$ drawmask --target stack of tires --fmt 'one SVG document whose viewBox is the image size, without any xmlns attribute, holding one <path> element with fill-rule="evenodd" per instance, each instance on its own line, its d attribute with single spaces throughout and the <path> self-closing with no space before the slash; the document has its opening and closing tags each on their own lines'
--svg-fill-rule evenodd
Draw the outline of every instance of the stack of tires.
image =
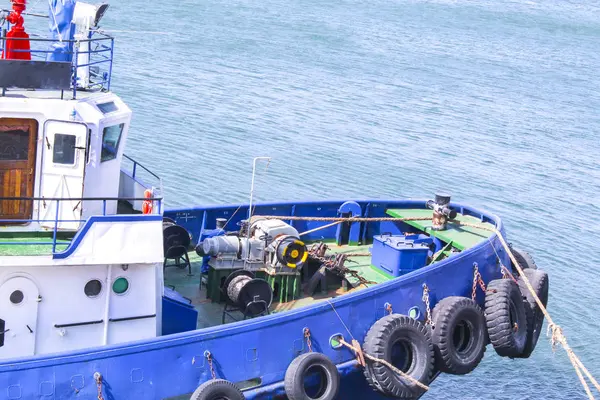
<svg viewBox="0 0 600 400">
<path fill-rule="evenodd" d="M 415 380 L 403 378 L 380 362 L 367 362 L 365 374 L 367 381 L 377 391 L 391 398 L 418 398 L 424 391 L 415 381 L 428 385 L 437 371 L 457 375 L 468 374 L 476 368 L 483 357 L 487 344 L 491 343 L 500 356 L 515 358 L 528 358 L 534 350 L 542 327 L 544 316 L 525 284 L 522 276 L 514 279 L 500 279 L 489 282 L 486 293 L 485 311 L 471 298 L 453 296 L 442 299 L 433 309 L 431 329 L 419 321 L 403 315 L 393 314 L 380 319 L 371 327 L 366 336 L 363 349 L 366 353 L 389 362 Z M 533 260 L 527 253 L 516 249 L 512 252 L 545 307 L 548 297 L 548 274 L 537 269 Z"/>
<path fill-rule="evenodd" d="M 528 358 L 535 348 L 543 325 L 544 315 L 531 293 L 528 289 L 522 276 L 515 281 L 511 279 L 494 280 L 488 284 L 485 303 L 487 328 L 490 340 L 496 352 L 501 356 L 513 358 Z M 517 249 L 512 249 L 513 254 L 519 263 L 524 274 L 544 306 L 546 307 L 548 299 L 549 282 L 547 273 L 538 269 L 532 257 L 527 253 Z"/>
<path fill-rule="evenodd" d="M 491 343 L 500 356 L 515 358 L 528 358 L 535 348 L 541 331 L 544 315 L 528 289 L 522 275 L 514 279 L 500 279 L 490 281 L 487 286 L 485 301 L 485 311 L 471 298 L 454 296 L 441 299 L 433 309 L 430 326 L 404 315 L 392 314 L 379 319 L 368 331 L 363 346 L 364 352 L 381 360 L 385 360 L 411 378 L 407 380 L 381 362 L 368 360 L 364 372 L 368 383 L 377 391 L 391 398 L 417 398 L 425 391 L 417 382 L 426 385 L 430 383 L 435 373 L 442 372 L 457 375 L 467 374 L 474 370 L 482 360 L 487 344 Z M 285 391 L 289 400 L 336 400 L 340 386 L 340 377 L 336 366 L 324 354 L 311 352 L 298 356 L 288 367 L 285 377 Z M 548 275 L 537 268 L 531 256 L 525 252 L 513 248 L 513 253 L 530 284 L 545 307 L 548 299 Z M 244 396 L 237 386 L 225 380 L 216 379 L 203 384 L 192 395 L 191 400 L 243 400 Z M 307 394 L 305 382 L 312 375 L 318 375 L 318 387 L 314 393 Z"/>
</svg>

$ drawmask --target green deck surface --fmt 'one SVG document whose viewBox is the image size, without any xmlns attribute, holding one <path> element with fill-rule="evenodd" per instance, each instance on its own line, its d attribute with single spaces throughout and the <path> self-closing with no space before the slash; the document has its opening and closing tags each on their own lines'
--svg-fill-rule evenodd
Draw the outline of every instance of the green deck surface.
<svg viewBox="0 0 600 400">
<path fill-rule="evenodd" d="M 52 236 L 47 233 L 41 232 L 32 234 L 26 233 L 20 234 L 16 233 L 8 234 L 0 234 L 0 243 L 6 243 L 4 244 L 0 244 L 0 256 L 47 256 L 52 255 Z M 64 251 L 68 246 L 71 240 L 57 239 L 56 251 Z M 48 245 L 29 244 L 31 243 L 51 243 Z"/>
<path fill-rule="evenodd" d="M 344 265 L 349 269 L 357 271 L 362 277 L 371 282 L 380 283 L 390 280 L 393 277 L 387 277 L 384 273 L 377 270 L 371 265 L 371 256 L 350 256 Z M 367 254 L 372 245 L 349 246 L 337 246 L 334 244 L 329 244 L 329 252 L 337 254 L 344 253 L 360 253 Z M 349 275 L 345 277 L 353 286 L 357 287 L 360 283 L 358 279 Z"/>
<path fill-rule="evenodd" d="M 431 235 L 436 237 L 445 242 L 452 242 L 453 246 L 462 251 L 473 246 L 490 237 L 494 233 L 483 229 L 463 226 L 449 222 L 447 230 L 441 231 L 435 231 L 431 229 L 432 224 L 432 220 L 406 221 L 404 222 Z M 387 214 L 393 217 L 402 218 L 428 217 L 432 215 L 432 210 L 424 209 L 387 209 Z M 474 224 L 481 224 L 492 229 L 494 226 L 489 223 L 482 223 L 480 219 L 474 217 L 458 214 L 456 220 Z"/>
</svg>

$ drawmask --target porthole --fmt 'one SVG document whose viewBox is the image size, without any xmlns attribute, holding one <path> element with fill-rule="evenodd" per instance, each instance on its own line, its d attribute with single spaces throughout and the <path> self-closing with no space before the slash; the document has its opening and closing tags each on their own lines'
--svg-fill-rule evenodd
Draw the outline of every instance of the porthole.
<svg viewBox="0 0 600 400">
<path fill-rule="evenodd" d="M 120 295 L 125 293 L 128 291 L 129 287 L 129 282 L 126 278 L 122 277 L 118 277 L 114 282 L 112 286 L 113 292 Z"/>
<path fill-rule="evenodd" d="M 100 280 L 95 279 L 88 282 L 87 282 L 84 288 L 84 292 L 86 296 L 91 298 L 96 297 L 101 293 L 102 289 L 102 284 Z"/>
<path fill-rule="evenodd" d="M 11 303 L 15 304 L 15 305 L 19 304 L 23 301 L 24 297 L 24 296 L 23 292 L 19 290 L 16 290 L 11 293 L 10 298 Z"/>
</svg>

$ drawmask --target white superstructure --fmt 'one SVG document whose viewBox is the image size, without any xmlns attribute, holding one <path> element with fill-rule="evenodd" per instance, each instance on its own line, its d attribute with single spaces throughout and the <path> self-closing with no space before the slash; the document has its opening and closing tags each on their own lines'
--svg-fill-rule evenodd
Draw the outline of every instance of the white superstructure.
<svg viewBox="0 0 600 400">
<path fill-rule="evenodd" d="M 160 179 L 124 154 L 132 112 L 121 99 L 109 91 L 112 66 L 112 38 L 102 34 L 96 42 L 91 39 L 100 14 L 97 7 L 85 7 L 82 2 L 73 18 L 75 39 L 61 38 L 60 43 L 49 50 L 48 57 L 68 58 L 69 47 L 74 51 L 71 62 L 0 59 L 0 359 L 12 358 L 86 348 L 154 337 L 161 333 L 161 303 L 163 292 L 163 247 L 161 187 Z M 48 48 L 48 41 L 39 44 Z M 139 178 L 145 171 L 144 182 Z"/>
</svg>

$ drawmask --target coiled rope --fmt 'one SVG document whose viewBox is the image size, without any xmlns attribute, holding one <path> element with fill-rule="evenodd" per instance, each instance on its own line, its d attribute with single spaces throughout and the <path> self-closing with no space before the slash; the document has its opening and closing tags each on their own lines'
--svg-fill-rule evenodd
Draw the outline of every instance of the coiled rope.
<svg viewBox="0 0 600 400">
<path fill-rule="evenodd" d="M 567 339 L 560 325 L 556 324 L 538 296 L 513 254 L 511 249 L 504 238 L 501 232 L 496 229 L 496 227 L 482 224 L 469 223 L 456 220 L 451 220 L 450 222 L 458 225 L 480 229 L 492 232 L 497 236 L 504 249 L 523 280 L 527 288 L 532 295 L 543 314 L 548 322 L 547 336 L 550 336 L 550 340 L 553 351 L 555 351 L 557 344 L 560 344 L 566 352 L 573 367 L 589 399 L 594 399 L 585 376 L 594 386 L 600 393 L 600 385 L 598 382 L 575 353 L 568 343 Z M 274 216 L 254 215 L 252 219 L 274 219 L 298 221 L 343 222 L 373 222 L 396 221 L 404 222 L 432 220 L 432 217 L 409 217 L 405 218 L 383 217 L 378 218 L 360 217 L 312 217 L 290 216 Z M 341 343 L 357 352 L 357 349 L 347 343 Z M 397 369 L 392 366 L 386 365 L 398 373 Z M 385 360 L 373 360 L 379 362 L 384 363 Z M 372 360 L 371 356 L 364 354 Z M 404 377 L 405 374 L 399 374 Z"/>
</svg>

